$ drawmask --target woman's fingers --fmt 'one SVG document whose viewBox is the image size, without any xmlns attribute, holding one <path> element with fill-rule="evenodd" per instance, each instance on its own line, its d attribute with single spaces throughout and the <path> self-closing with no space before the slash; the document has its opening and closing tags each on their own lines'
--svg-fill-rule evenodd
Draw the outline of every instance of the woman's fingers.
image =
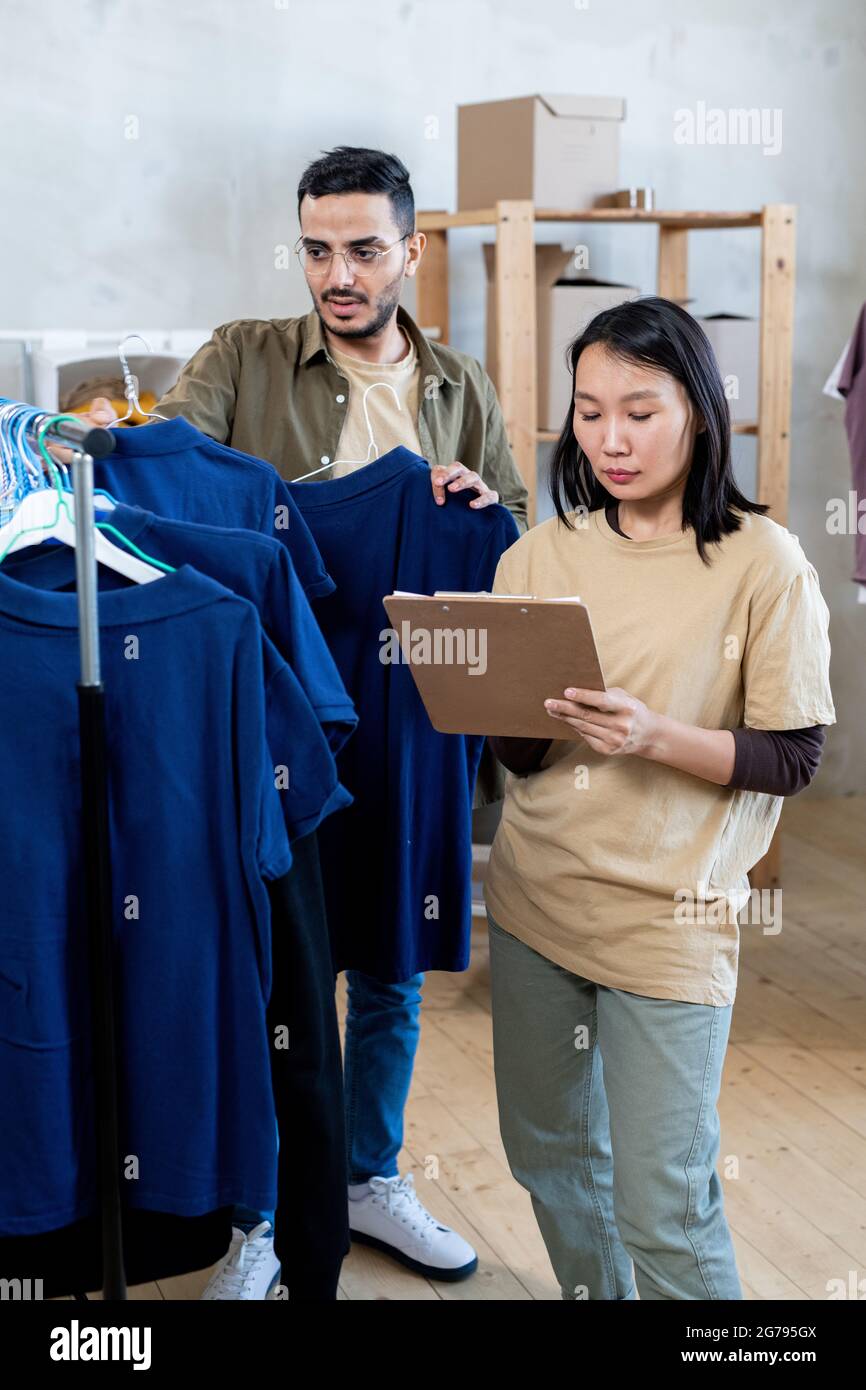
<svg viewBox="0 0 866 1390">
<path fill-rule="evenodd" d="M 595 724 L 601 727 L 606 727 L 606 721 L 596 709 L 584 705 L 576 701 L 562 699 L 558 700 L 545 700 L 545 707 L 549 713 L 568 718 L 578 719 L 589 724 Z"/>
</svg>

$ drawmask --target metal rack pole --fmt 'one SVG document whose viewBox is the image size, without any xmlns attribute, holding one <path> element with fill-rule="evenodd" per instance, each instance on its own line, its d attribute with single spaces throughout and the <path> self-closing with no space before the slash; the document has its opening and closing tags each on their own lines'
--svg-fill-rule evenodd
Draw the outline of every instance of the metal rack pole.
<svg viewBox="0 0 866 1390">
<path fill-rule="evenodd" d="M 112 939 L 112 894 L 109 829 L 108 775 L 104 688 L 101 682 L 95 548 L 95 518 L 93 502 L 93 458 L 107 456 L 115 449 L 112 432 L 77 420 L 55 419 L 43 413 L 33 418 L 28 436 L 71 449 L 76 539 L 76 583 L 79 615 L 80 677 L 78 685 L 83 841 L 92 1027 L 98 1187 L 101 1225 L 103 1297 L 107 1302 L 126 1300 L 121 1209 L 118 1077 Z"/>
<path fill-rule="evenodd" d="M 93 494 L 93 457 L 77 449 L 72 460 L 76 539 L 76 582 L 78 601 L 81 674 L 78 689 L 85 878 L 89 927 L 88 937 L 96 1103 L 97 1161 L 101 1216 L 103 1296 L 107 1302 L 126 1299 L 126 1287 L 123 1256 L 120 1181 L 119 1109 L 112 932 L 112 895 L 109 826 L 108 777 L 105 718 L 105 692 L 101 679 L 98 623 Z"/>
<path fill-rule="evenodd" d="M 126 1300 L 121 1208 L 118 1079 L 112 929 L 112 894 L 109 825 L 108 772 L 105 715 L 105 692 L 101 681 L 93 493 L 93 459 L 110 455 L 115 445 L 111 431 L 89 425 L 80 420 L 35 415 L 27 434 L 34 443 L 39 439 L 71 449 L 76 540 L 75 556 L 79 622 L 80 678 L 78 685 L 83 842 L 92 1028 L 97 1172 L 101 1228 L 103 1297 L 107 1301 Z"/>
</svg>

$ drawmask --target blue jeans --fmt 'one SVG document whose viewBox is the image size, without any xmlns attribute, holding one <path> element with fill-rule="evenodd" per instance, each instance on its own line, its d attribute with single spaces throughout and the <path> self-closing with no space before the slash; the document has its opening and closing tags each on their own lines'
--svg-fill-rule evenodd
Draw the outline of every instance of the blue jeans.
<svg viewBox="0 0 866 1390">
<path fill-rule="evenodd" d="M 344 1051 L 345 1108 L 348 1163 L 347 1181 L 358 1185 L 373 1176 L 393 1177 L 398 1175 L 397 1159 L 403 1143 L 403 1114 L 410 1089 L 415 1056 L 420 1035 L 421 973 L 401 983 L 387 984 L 356 971 L 347 971 L 348 1001 Z M 233 1213 L 233 1225 L 248 1232 L 266 1218 L 274 1224 L 274 1214 L 237 1206 Z"/>
<path fill-rule="evenodd" d="M 264 1220 L 269 1220 L 273 1232 L 275 1217 L 275 1210 L 269 1210 L 261 1211 L 237 1204 L 233 1207 L 232 1216 L 232 1225 L 248 1234 L 252 1230 Z M 277 1127 L 277 1146 L 279 1149 L 279 1131 Z"/>
<path fill-rule="evenodd" d="M 633 1300 L 636 1286 L 642 1300 L 740 1300 L 742 1295 L 716 1167 L 720 1129 L 716 1109 L 732 1009 L 643 996 L 596 984 L 553 963 L 501 928 L 488 913 L 495 1076 L 502 1137 L 512 1175 L 527 1190 L 564 1299 Z"/>
<path fill-rule="evenodd" d="M 403 1141 L 403 1115 L 410 1088 L 419 1037 L 422 973 L 400 983 L 383 983 L 359 971 L 346 971 L 348 997 L 344 1050 L 345 1113 L 349 1184 L 359 1184 L 374 1176 L 392 1177 L 398 1174 L 397 1160 Z"/>
<path fill-rule="evenodd" d="M 236 1205 L 233 1209 L 232 1216 L 232 1225 L 248 1234 L 252 1230 L 264 1220 L 269 1220 L 273 1229 L 275 1215 L 275 1211 L 266 1211 L 262 1212 L 243 1206 Z"/>
</svg>

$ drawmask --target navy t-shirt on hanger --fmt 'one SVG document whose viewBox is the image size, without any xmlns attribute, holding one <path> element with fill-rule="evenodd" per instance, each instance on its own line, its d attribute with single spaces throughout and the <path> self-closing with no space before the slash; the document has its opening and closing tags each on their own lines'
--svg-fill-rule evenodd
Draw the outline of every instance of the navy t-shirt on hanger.
<svg viewBox="0 0 866 1390">
<path fill-rule="evenodd" d="M 180 417 L 139 426 L 114 429 L 115 451 L 106 458 L 94 461 L 94 487 L 107 491 L 115 500 L 144 507 L 163 516 L 229 528 L 242 528 L 274 537 L 288 548 L 307 598 L 312 599 L 330 593 L 335 585 L 323 567 L 320 555 L 278 472 L 268 463 L 218 443 Z"/>
<path fill-rule="evenodd" d="M 474 785 L 484 737 L 441 734 L 432 727 L 407 664 L 383 664 L 379 657 L 389 622 L 382 599 L 397 589 L 429 594 L 437 590 L 489 590 L 501 553 L 518 539 L 517 525 L 503 506 L 470 509 L 473 493 L 451 494 L 442 508 L 433 501 L 428 463 L 401 447 L 348 475 L 331 481 L 289 484 L 289 489 L 311 531 L 337 590 L 317 604 L 316 615 L 359 716 L 359 728 L 337 757 L 340 780 L 355 799 L 352 807 L 322 824 L 318 834 L 336 969 L 355 968 L 384 981 L 399 981 L 429 969 L 463 971 L 469 963 L 471 916 L 471 816 Z"/>
<path fill-rule="evenodd" d="M 287 873 L 292 858 L 266 730 L 269 699 L 295 734 L 297 767 L 303 766 L 309 736 L 326 741 L 298 682 L 264 636 L 253 605 L 186 565 L 164 579 L 100 594 L 100 637 L 110 769 L 111 841 L 122 1097 L 121 1152 L 138 1160 L 123 1189 L 128 1205 L 193 1216 L 233 1202 L 265 1210 L 274 1206 L 276 1170 L 275 1123 L 265 1009 L 271 986 L 270 913 L 266 881 Z M 77 596 L 30 588 L 0 573 L 0 749 L 8 791 L 0 809 L 0 1235 L 37 1233 L 73 1222 L 93 1211 L 94 1154 L 77 694 L 79 659 Z"/>
<path fill-rule="evenodd" d="M 334 753 L 343 745 L 357 724 L 357 715 L 285 547 L 274 539 L 246 530 L 229 529 L 157 516 L 145 509 L 122 504 L 110 511 L 98 511 L 98 519 L 118 530 L 148 556 L 176 568 L 188 564 L 255 604 L 265 632 L 297 677 L 324 730 Z M 29 585 L 56 591 L 75 586 L 75 553 L 66 545 L 45 543 L 13 552 L 3 561 L 2 572 Z M 128 581 L 104 567 L 100 571 L 101 590 L 127 586 Z M 107 539 L 123 551 L 123 543 L 107 532 Z M 299 516 L 296 532 L 305 525 Z"/>
</svg>

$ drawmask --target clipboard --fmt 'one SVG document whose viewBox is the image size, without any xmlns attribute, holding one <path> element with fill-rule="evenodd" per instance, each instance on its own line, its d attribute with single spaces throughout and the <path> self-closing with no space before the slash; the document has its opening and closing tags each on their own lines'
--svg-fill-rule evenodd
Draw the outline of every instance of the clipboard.
<svg viewBox="0 0 866 1390">
<path fill-rule="evenodd" d="M 482 734 L 579 741 L 579 732 L 546 714 L 543 700 L 561 697 L 568 686 L 599 690 L 606 688 L 588 610 L 578 597 L 543 599 L 533 596 L 438 592 L 432 596 L 396 592 L 382 600 L 394 633 L 388 657 L 407 663 L 433 727 L 442 733 Z"/>
</svg>

